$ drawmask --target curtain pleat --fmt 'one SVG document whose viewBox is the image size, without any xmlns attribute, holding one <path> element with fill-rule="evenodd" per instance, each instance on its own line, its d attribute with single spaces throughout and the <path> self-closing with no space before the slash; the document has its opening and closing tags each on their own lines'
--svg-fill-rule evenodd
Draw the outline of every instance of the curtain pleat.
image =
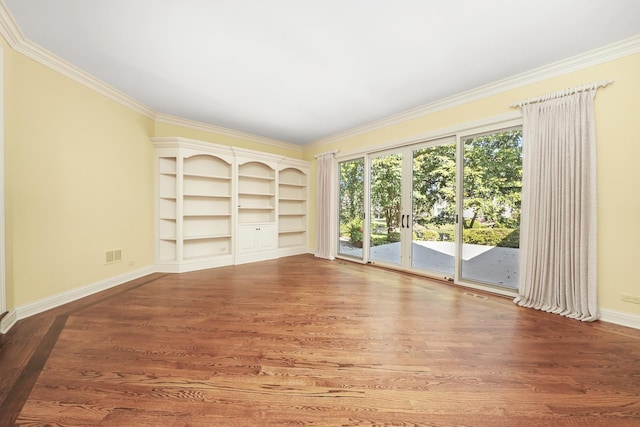
<svg viewBox="0 0 640 427">
<path fill-rule="evenodd" d="M 334 168 L 334 153 L 326 153 L 317 156 L 317 191 L 316 234 L 316 247 L 315 256 L 321 258 L 333 260 L 332 229 L 333 205 L 333 181 L 335 173 Z"/>
<path fill-rule="evenodd" d="M 596 146 L 594 112 L 595 89 L 555 99 L 523 106 L 523 197 L 522 204 L 520 262 L 521 267 L 519 296 L 513 301 L 522 306 L 534 308 L 585 321 L 592 321 L 599 318 L 597 299 L 596 265 L 597 261 L 596 162 Z"/>
</svg>

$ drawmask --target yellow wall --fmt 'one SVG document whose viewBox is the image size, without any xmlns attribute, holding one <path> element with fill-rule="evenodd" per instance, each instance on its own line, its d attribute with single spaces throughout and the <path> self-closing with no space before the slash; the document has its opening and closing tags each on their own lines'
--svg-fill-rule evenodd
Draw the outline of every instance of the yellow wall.
<svg viewBox="0 0 640 427">
<path fill-rule="evenodd" d="M 386 143 L 482 120 L 505 115 L 512 111 L 511 104 L 522 99 L 594 81 L 613 79 L 615 83 L 599 91 L 596 97 L 597 154 L 598 168 L 598 275 L 600 304 L 601 308 L 640 316 L 640 305 L 621 301 L 622 292 L 640 296 L 640 284 L 636 271 L 638 260 L 640 236 L 640 197 L 633 195 L 640 181 L 637 176 L 637 163 L 640 158 L 640 144 L 637 140 L 640 133 L 640 118 L 635 104 L 640 97 L 640 53 L 589 68 L 509 91 L 363 134 L 350 137 L 304 151 L 304 158 L 312 161 L 315 154 L 335 149 L 346 152 Z M 315 218 L 315 198 L 310 200 L 312 225 Z M 315 191 L 315 163 L 313 161 L 311 190 Z M 312 248 L 315 240 L 315 229 L 310 230 Z"/>
<path fill-rule="evenodd" d="M 4 49 L 5 117 L 5 187 L 7 308 L 12 309 L 142 268 L 152 266 L 154 262 L 154 153 L 150 136 L 178 136 L 298 158 L 302 158 L 302 151 L 274 145 L 265 145 L 246 139 L 157 122 L 110 99 L 11 49 L 4 41 L 0 40 Z M 122 249 L 123 262 L 105 265 L 105 251 Z"/>
<path fill-rule="evenodd" d="M 640 156 L 640 144 L 635 142 L 640 132 L 640 124 L 634 102 L 640 97 L 640 55 L 630 56 L 397 124 L 325 145 L 299 151 L 154 121 L 115 102 L 16 52 L 5 45 L 5 138 L 7 302 L 10 309 L 153 264 L 153 226 L 154 204 L 153 149 L 149 136 L 180 136 L 310 160 L 319 152 L 338 149 L 344 152 L 382 144 L 512 112 L 508 105 L 521 99 L 603 78 L 616 80 L 614 84 L 599 91 L 595 101 L 598 136 L 599 252 L 598 265 L 601 308 L 640 316 L 640 306 L 620 301 L 620 293 L 640 294 L 635 268 L 640 237 L 640 223 L 635 217 L 640 210 L 640 199 L 632 194 L 636 183 L 635 164 Z M 311 248 L 314 244 L 315 163 L 310 176 Z M 124 262 L 104 266 L 105 250 L 123 249 Z"/>
<path fill-rule="evenodd" d="M 5 113 L 7 269 L 8 307 L 13 308 L 47 297 L 113 277 L 153 263 L 153 173 L 153 148 L 149 141 L 153 121 L 6 47 L 5 52 Z M 105 265 L 105 251 L 120 248 L 123 252 L 123 262 Z"/>
</svg>

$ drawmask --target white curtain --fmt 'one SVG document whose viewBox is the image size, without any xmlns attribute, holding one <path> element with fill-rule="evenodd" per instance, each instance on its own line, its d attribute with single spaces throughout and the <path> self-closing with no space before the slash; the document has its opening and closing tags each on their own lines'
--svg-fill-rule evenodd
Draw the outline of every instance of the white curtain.
<svg viewBox="0 0 640 427">
<path fill-rule="evenodd" d="M 334 153 L 330 152 L 321 154 L 317 156 L 317 182 L 316 237 L 316 247 L 315 256 L 321 258 L 334 260 L 332 219 L 334 215 L 334 184 L 335 166 Z"/>
<path fill-rule="evenodd" d="M 594 99 L 597 88 L 595 84 L 591 89 L 553 99 L 522 106 L 523 116 L 523 191 L 521 229 L 520 291 L 514 302 L 520 305 L 550 312 L 585 321 L 592 321 L 599 318 L 597 298 L 596 261 L 596 148 L 594 114 Z"/>
</svg>

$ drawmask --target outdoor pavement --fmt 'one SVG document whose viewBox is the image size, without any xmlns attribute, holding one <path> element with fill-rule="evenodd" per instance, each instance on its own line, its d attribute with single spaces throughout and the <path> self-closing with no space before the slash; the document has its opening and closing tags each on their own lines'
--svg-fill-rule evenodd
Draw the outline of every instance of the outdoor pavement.
<svg viewBox="0 0 640 427">
<path fill-rule="evenodd" d="M 463 244 L 462 263 L 462 278 L 497 285 L 513 289 L 518 289 L 519 273 L 519 249 L 470 244 Z M 454 242 L 430 241 L 413 241 L 412 246 L 412 263 L 413 267 L 441 274 L 451 278 L 454 274 L 455 246 Z M 371 248 L 370 258 L 374 261 L 383 261 L 398 264 L 400 260 L 400 242 L 381 245 Z M 362 249 L 350 247 L 348 242 L 340 241 L 341 254 L 362 258 Z"/>
</svg>

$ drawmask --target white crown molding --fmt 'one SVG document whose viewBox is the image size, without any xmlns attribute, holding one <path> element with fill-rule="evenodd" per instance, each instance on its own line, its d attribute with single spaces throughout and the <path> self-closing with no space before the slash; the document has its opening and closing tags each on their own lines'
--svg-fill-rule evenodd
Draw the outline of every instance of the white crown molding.
<svg viewBox="0 0 640 427">
<path fill-rule="evenodd" d="M 242 139 L 286 149 L 302 152 L 399 123 L 447 109 L 571 72 L 586 68 L 640 52 L 640 35 L 629 38 L 585 53 L 492 83 L 366 124 L 316 141 L 302 146 L 230 129 L 155 112 L 147 106 L 33 43 L 25 38 L 2 0 L 0 0 L 0 33 L 14 50 L 88 87 L 121 104 L 150 118 L 165 123 Z"/>
<path fill-rule="evenodd" d="M 113 100 L 130 109 L 160 122 L 237 138 L 296 151 L 302 152 L 302 146 L 295 144 L 276 140 L 251 134 L 159 113 L 124 93 L 103 82 L 95 77 L 25 38 L 4 3 L 0 0 L 0 33 L 14 50 Z"/>
<path fill-rule="evenodd" d="M 257 143 L 295 151 L 302 152 L 303 150 L 302 146 L 295 144 L 256 135 L 218 126 L 195 121 L 165 114 L 161 113 L 156 113 L 155 118 L 156 122 L 179 126 L 194 130 L 207 132 L 240 139 Z"/>
<path fill-rule="evenodd" d="M 26 39 L 23 34 L 16 24 L 12 16 L 6 7 L 5 2 L 0 0 L 0 34 L 2 35 L 12 48 L 14 48 Z"/>
<path fill-rule="evenodd" d="M 313 149 L 403 122 L 481 99 L 572 72 L 587 68 L 630 55 L 640 53 L 640 35 L 638 35 L 585 53 L 538 68 L 507 78 L 403 112 L 321 139 L 303 146 L 304 150 Z"/>
<path fill-rule="evenodd" d="M 3 1 L 0 1 L 0 32 L 5 39 L 14 50 L 37 62 L 42 64 L 83 85 L 141 114 L 153 119 L 155 112 L 143 104 L 120 91 L 105 83 L 88 73 L 39 46 L 26 39 L 14 20 Z"/>
</svg>

